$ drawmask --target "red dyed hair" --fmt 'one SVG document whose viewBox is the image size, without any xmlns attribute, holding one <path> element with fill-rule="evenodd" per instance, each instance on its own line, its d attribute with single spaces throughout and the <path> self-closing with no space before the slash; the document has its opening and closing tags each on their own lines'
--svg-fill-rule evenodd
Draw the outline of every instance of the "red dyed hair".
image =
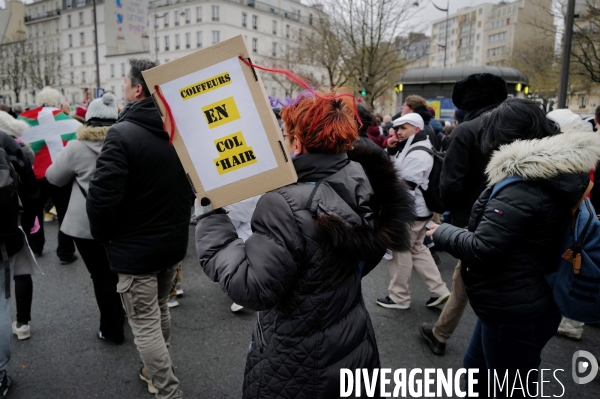
<svg viewBox="0 0 600 399">
<path fill-rule="evenodd" d="M 315 96 L 300 99 L 296 104 L 282 108 L 280 114 L 285 124 L 287 134 L 291 136 L 292 140 L 297 139 L 301 141 L 308 152 L 334 154 L 351 150 L 354 142 L 358 139 L 358 128 L 355 116 L 353 98 L 346 96 L 331 100 L 325 100 Z M 338 88 L 328 92 L 317 91 L 323 96 L 330 97 L 350 92 L 346 89 Z"/>
</svg>

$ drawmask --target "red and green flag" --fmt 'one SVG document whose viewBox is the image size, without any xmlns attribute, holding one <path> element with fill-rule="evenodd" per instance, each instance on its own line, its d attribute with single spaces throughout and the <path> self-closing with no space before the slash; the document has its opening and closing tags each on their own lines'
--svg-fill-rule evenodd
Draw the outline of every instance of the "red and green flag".
<svg viewBox="0 0 600 399">
<path fill-rule="evenodd" d="M 45 177 L 46 170 L 66 145 L 68 141 L 76 139 L 76 134 L 78 127 L 82 125 L 77 121 L 57 108 L 49 107 L 40 107 L 35 109 L 23 112 L 19 115 L 18 119 L 27 122 L 30 126 L 24 133 L 21 139 L 30 145 L 35 154 L 34 169 L 35 174 L 38 179 Z"/>
</svg>

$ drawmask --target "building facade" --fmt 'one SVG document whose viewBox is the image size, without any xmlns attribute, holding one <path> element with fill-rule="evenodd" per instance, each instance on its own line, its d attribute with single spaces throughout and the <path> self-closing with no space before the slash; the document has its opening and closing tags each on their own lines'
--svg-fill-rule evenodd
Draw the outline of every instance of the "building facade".
<svg viewBox="0 0 600 399">
<path fill-rule="evenodd" d="M 128 71 L 128 58 L 152 58 L 163 64 L 237 35 L 243 35 L 247 42 L 253 62 L 267 66 L 294 69 L 298 68 L 314 82 L 323 81 L 326 75 L 323 71 L 303 65 L 293 65 L 289 61 L 299 40 L 311 31 L 313 20 L 312 9 L 296 0 L 280 0 L 276 3 L 248 0 L 95 0 L 95 22 L 93 0 L 38 0 L 29 4 L 13 1 L 8 2 L 7 11 L 0 10 L 0 26 L 10 26 L 13 32 L 21 23 L 22 39 L 27 39 L 28 51 L 38 59 L 38 72 L 27 72 L 19 101 L 25 105 L 34 105 L 37 91 L 48 85 L 60 88 L 68 101 L 73 105 L 85 103 L 94 98 L 96 87 L 114 91 L 122 106 L 124 102 L 122 90 L 123 78 Z M 295 94 L 285 78 L 263 73 L 262 77 L 268 94 L 274 97 L 283 97 Z M 6 83 L 0 91 L 7 103 L 13 103 L 10 84 Z M 8 8 L 21 8 L 20 15 Z M 96 64 L 96 28 L 98 61 Z M 96 83 L 98 69 L 100 84 Z"/>
<path fill-rule="evenodd" d="M 508 66 L 514 51 L 519 51 L 519 46 L 548 45 L 552 48 L 554 41 L 554 35 L 548 33 L 548 27 L 553 26 L 553 17 L 550 12 L 552 0 L 518 0 L 511 2 L 503 1 L 497 4 L 486 3 L 477 6 L 460 9 L 457 13 L 435 21 L 432 25 L 430 55 L 430 67 L 434 68 L 449 67 L 462 67 L 486 65 L 491 66 Z"/>
</svg>

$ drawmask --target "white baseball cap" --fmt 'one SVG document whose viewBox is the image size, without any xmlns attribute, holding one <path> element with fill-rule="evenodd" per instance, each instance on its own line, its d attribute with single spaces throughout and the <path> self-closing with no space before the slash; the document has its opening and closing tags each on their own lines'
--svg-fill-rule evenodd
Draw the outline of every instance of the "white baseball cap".
<svg viewBox="0 0 600 399">
<path fill-rule="evenodd" d="M 423 119 L 419 114 L 415 113 L 409 113 L 393 121 L 393 126 L 396 127 L 407 123 L 420 128 L 420 130 L 424 130 L 424 123 Z"/>
</svg>

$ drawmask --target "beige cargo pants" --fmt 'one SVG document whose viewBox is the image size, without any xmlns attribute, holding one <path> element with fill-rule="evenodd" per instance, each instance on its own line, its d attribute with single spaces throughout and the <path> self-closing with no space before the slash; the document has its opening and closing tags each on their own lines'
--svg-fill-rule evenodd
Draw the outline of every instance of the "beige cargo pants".
<svg viewBox="0 0 600 399">
<path fill-rule="evenodd" d="M 146 374 L 158 391 L 156 399 L 177 399 L 182 397 L 182 393 L 178 388 L 179 382 L 173 371 L 169 350 L 170 342 L 170 315 L 167 302 L 177 274 L 178 264 L 177 264 L 155 273 L 136 275 L 118 274 L 119 280 L 117 290 L 120 294 L 134 336 L 134 340 L 146 370 Z"/>
</svg>

